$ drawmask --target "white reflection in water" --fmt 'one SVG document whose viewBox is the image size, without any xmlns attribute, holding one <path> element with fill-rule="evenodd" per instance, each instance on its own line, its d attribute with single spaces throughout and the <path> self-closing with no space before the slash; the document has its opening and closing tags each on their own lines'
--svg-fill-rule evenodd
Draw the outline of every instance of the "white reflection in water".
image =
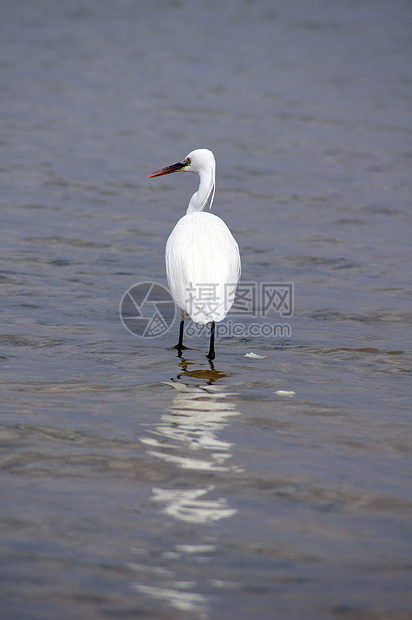
<svg viewBox="0 0 412 620">
<path fill-rule="evenodd" d="M 207 544 L 193 544 L 191 545 L 175 545 L 172 551 L 159 554 L 155 551 L 137 548 L 132 548 L 133 553 L 139 555 L 140 563 L 132 562 L 128 564 L 129 568 L 137 573 L 140 579 L 150 579 L 151 583 L 133 583 L 133 588 L 140 593 L 148 596 L 154 600 L 160 601 L 177 610 L 195 613 L 198 620 L 209 620 L 208 609 L 209 596 L 194 590 L 203 589 L 205 585 L 192 580 L 179 580 L 176 574 L 179 565 L 175 562 L 183 562 L 187 559 L 193 574 L 193 559 L 198 563 L 202 560 L 209 560 L 208 554 L 215 550 L 215 545 Z M 170 568 L 153 566 L 153 560 L 158 554 L 160 561 L 167 564 L 169 562 Z M 152 583 L 156 580 L 156 586 Z"/>
<path fill-rule="evenodd" d="M 180 382 L 167 382 L 174 390 L 174 396 L 169 411 L 161 416 L 161 422 L 153 429 L 148 430 L 149 435 L 140 440 L 148 447 L 151 455 L 173 464 L 179 468 L 200 471 L 243 471 L 227 462 L 232 456 L 230 451 L 232 444 L 217 437 L 217 433 L 226 427 L 228 418 L 239 414 L 235 409 L 235 404 L 228 400 L 233 394 L 226 392 L 223 386 L 209 385 L 202 387 L 190 385 Z M 216 521 L 233 516 L 237 511 L 231 508 L 225 498 L 207 499 L 203 497 L 214 489 L 214 486 L 206 488 L 182 489 L 169 489 L 153 488 L 153 500 L 165 503 L 164 512 L 178 520 L 195 523 L 204 523 Z"/>
<path fill-rule="evenodd" d="M 153 488 L 154 501 L 166 503 L 165 513 L 179 520 L 189 522 L 201 524 L 215 521 L 233 516 L 238 511 L 230 508 L 225 498 L 220 498 L 216 500 L 198 499 L 214 489 L 214 485 L 206 489 L 172 490 Z"/>
<path fill-rule="evenodd" d="M 207 597 L 201 594 L 169 588 L 163 588 L 136 584 L 134 587 L 138 592 L 146 594 L 155 599 L 164 600 L 173 608 L 183 611 L 197 612 L 206 611 Z"/>
<path fill-rule="evenodd" d="M 230 399 L 233 394 L 226 392 L 224 386 L 213 385 L 215 381 L 225 375 L 212 370 L 187 371 L 187 362 L 182 360 L 183 373 L 174 381 L 167 383 L 174 389 L 173 400 L 168 412 L 163 414 L 159 422 L 147 431 L 141 439 L 149 454 L 179 469 L 190 470 L 199 474 L 206 472 L 243 472 L 241 468 L 230 464 L 232 444 L 218 435 L 229 423 L 229 418 L 239 415 Z M 134 584 L 135 590 L 155 600 L 163 601 L 174 609 L 196 613 L 199 618 L 208 618 L 208 596 L 195 591 L 204 589 L 204 584 L 177 580 L 172 566 L 177 566 L 187 558 L 191 566 L 194 559 L 199 564 L 211 561 L 215 545 L 210 544 L 210 533 L 205 535 L 203 529 L 195 533 L 195 541 L 173 546 L 162 554 L 162 561 L 170 566 L 154 567 L 152 556 L 145 572 L 145 563 L 133 563 L 129 566 L 144 578 L 143 574 L 152 581 L 161 580 L 160 584 Z M 162 507 L 162 512 L 179 522 L 203 527 L 234 516 L 238 510 L 231 507 L 225 497 L 214 497 L 215 485 L 178 489 L 153 488 L 152 499 Z M 183 383 L 185 377 L 207 380 L 207 385 L 202 386 Z"/>
<path fill-rule="evenodd" d="M 240 414 L 235 409 L 235 404 L 227 400 L 232 394 L 225 392 L 223 387 L 210 385 L 205 387 L 189 386 L 182 383 L 169 382 L 171 386 L 175 389 L 174 398 L 168 413 L 162 415 L 160 424 L 154 429 L 148 431 L 150 436 L 140 439 L 150 449 L 150 454 L 184 469 L 207 471 L 242 471 L 237 467 L 228 465 L 227 461 L 231 458 L 231 443 L 220 439 L 215 435 L 227 426 L 227 418 Z"/>
</svg>

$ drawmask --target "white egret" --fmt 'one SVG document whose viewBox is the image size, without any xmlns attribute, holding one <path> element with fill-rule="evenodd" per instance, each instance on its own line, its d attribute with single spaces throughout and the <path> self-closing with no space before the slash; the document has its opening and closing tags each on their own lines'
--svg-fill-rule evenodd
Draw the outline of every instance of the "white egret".
<svg viewBox="0 0 412 620">
<path fill-rule="evenodd" d="M 184 320 L 186 314 L 196 323 L 204 324 L 211 323 L 209 357 L 212 361 L 215 356 L 214 343 L 215 323 L 223 320 L 233 303 L 241 268 L 238 245 L 226 224 L 218 216 L 203 211 L 207 204 L 211 208 L 215 192 L 215 159 L 213 153 L 206 149 L 198 149 L 193 151 L 182 161 L 152 173 L 149 178 L 165 175 L 180 171 L 194 172 L 200 176 L 199 190 L 192 195 L 185 215 L 177 223 L 167 241 L 165 254 L 167 278 L 171 294 L 180 312 L 180 322 L 179 341 L 176 347 L 180 356 L 184 348 L 183 343 Z"/>
</svg>

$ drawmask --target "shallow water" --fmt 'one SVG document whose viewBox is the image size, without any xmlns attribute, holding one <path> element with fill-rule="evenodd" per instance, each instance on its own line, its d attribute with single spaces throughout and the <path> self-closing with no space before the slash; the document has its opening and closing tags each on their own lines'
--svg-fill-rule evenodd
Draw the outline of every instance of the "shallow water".
<svg viewBox="0 0 412 620">
<path fill-rule="evenodd" d="M 411 6 L 409 2 L 251 2 L 168 2 L 23 0 L 3 7 L 1 25 L 1 117 L 0 170 L 2 179 L 1 459 L 1 617 L 22 619 L 179 618 L 188 619 L 397 619 L 411 618 L 411 322 L 410 290 L 411 156 Z M 176 358 L 177 323 L 159 339 L 136 338 L 122 327 L 118 307 L 124 292 L 138 282 L 166 283 L 163 256 L 165 241 L 195 188 L 195 176 L 183 175 L 147 180 L 147 174 L 201 146 L 213 149 L 217 160 L 217 191 L 213 211 L 225 218 L 242 250 L 243 283 L 294 283 L 294 315 L 286 318 L 273 311 L 264 317 L 258 296 L 255 315 L 228 315 L 217 343 L 217 358 L 212 366 L 206 361 L 207 335 L 187 337 L 183 359 Z M 289 325 L 288 337 L 247 334 L 251 325 Z M 244 325 L 244 335 L 229 336 L 234 323 Z"/>
</svg>

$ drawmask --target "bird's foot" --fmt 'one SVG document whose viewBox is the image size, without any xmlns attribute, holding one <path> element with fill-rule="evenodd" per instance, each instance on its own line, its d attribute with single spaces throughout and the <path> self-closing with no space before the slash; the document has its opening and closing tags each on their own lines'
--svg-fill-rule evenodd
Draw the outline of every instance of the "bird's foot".
<svg viewBox="0 0 412 620">
<path fill-rule="evenodd" d="M 183 351 L 188 349 L 189 348 L 184 345 L 179 345 L 179 344 L 174 347 L 177 351 L 178 358 L 179 357 L 181 357 Z"/>
</svg>

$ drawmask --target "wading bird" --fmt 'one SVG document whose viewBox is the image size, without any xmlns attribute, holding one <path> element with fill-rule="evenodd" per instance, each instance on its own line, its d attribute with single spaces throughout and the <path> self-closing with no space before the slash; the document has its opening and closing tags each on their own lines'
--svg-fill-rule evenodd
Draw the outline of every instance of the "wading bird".
<svg viewBox="0 0 412 620">
<path fill-rule="evenodd" d="M 179 340 L 176 348 L 180 357 L 184 348 L 183 343 L 184 320 L 186 313 L 194 323 L 204 324 L 211 323 L 209 352 L 207 356 L 212 361 L 215 357 L 214 343 L 215 335 L 215 323 L 223 320 L 233 303 L 241 269 L 238 245 L 226 224 L 217 216 L 204 211 L 207 203 L 211 209 L 215 192 L 215 159 L 213 153 L 206 149 L 198 149 L 193 151 L 182 161 L 152 173 L 148 178 L 165 175 L 180 171 L 197 173 L 200 178 L 199 189 L 192 196 L 185 215 L 177 223 L 167 241 L 165 254 L 168 285 L 174 301 L 179 308 L 180 314 Z"/>
</svg>

